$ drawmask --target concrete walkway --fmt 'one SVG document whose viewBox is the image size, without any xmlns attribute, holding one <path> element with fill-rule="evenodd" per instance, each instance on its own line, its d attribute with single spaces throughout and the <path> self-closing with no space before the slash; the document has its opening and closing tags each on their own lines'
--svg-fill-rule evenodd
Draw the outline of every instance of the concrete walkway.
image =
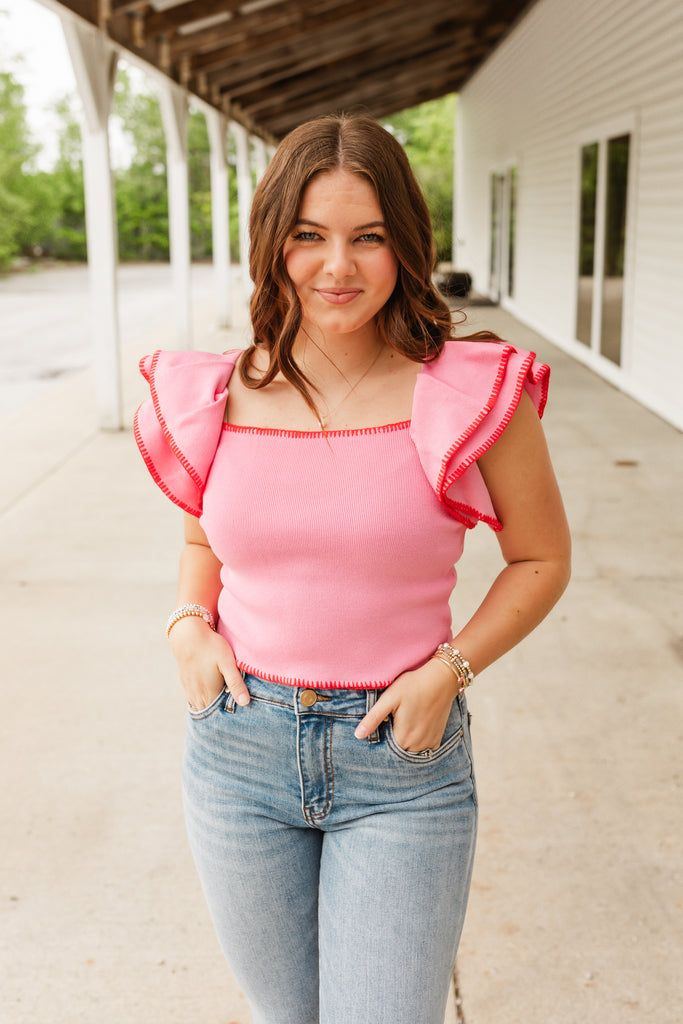
<svg viewBox="0 0 683 1024">
<path fill-rule="evenodd" d="M 91 370 L 64 373 L 34 394 L 19 394 L 0 420 L 7 455 L 0 485 L 4 707 L 0 721 L 2 922 L 2 1024 L 249 1024 L 248 1010 L 218 948 L 186 842 L 180 802 L 180 763 L 184 733 L 184 699 L 162 625 L 174 601 L 183 516 L 153 485 L 134 445 L 132 411 L 146 393 L 136 360 L 156 347 L 173 347 L 173 330 L 163 307 L 128 325 L 123 351 L 128 429 L 110 434 L 97 430 Z M 573 578 L 560 603 L 532 635 L 478 678 L 469 695 L 480 806 L 480 827 L 471 896 L 457 964 L 458 1008 L 451 999 L 450 1020 L 476 1024 L 676 1024 L 683 1018 L 683 998 L 674 974 L 682 949 L 681 880 L 681 560 L 681 434 L 496 308 L 472 307 L 469 329 L 491 328 L 552 364 L 550 396 L 543 422 L 575 537 Z M 456 629 L 470 617 L 503 565 L 495 535 L 482 524 L 469 535 L 452 604 Z M 247 328 L 213 333 L 209 268 L 193 268 L 199 295 L 195 347 L 219 350 L 248 341 Z M 36 287 L 18 320 L 12 347 L 22 349 L 49 332 L 50 293 Z M 0 322 L 6 297 L 17 298 L 8 279 L 0 289 Z"/>
</svg>

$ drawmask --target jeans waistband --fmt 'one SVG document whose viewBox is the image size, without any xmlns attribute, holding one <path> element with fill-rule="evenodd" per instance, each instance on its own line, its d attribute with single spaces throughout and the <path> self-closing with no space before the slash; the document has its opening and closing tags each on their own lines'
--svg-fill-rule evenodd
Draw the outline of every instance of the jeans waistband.
<svg viewBox="0 0 683 1024">
<path fill-rule="evenodd" d="M 335 717 L 360 719 L 368 713 L 388 687 L 376 688 L 341 688 L 313 686 L 305 687 L 273 682 L 244 671 L 242 673 L 246 685 L 252 697 L 276 703 L 289 708 L 298 715 L 327 714 Z M 371 742 L 377 742 L 380 738 L 378 728 L 366 737 Z M 466 711 L 464 693 L 457 698 L 460 702 L 462 711 Z"/>
</svg>

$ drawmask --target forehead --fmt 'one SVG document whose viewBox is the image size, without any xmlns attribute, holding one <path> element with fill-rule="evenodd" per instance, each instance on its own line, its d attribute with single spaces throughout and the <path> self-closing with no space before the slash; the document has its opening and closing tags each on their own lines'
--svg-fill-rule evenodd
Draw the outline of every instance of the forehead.
<svg viewBox="0 0 683 1024">
<path fill-rule="evenodd" d="M 318 174 L 307 184 L 303 194 L 300 209 L 300 216 L 308 214 L 312 215 L 316 207 L 324 206 L 334 213 L 339 221 L 345 220 L 346 207 L 353 205 L 356 209 L 362 207 L 380 216 L 381 210 L 374 187 L 365 177 L 340 169 Z"/>
</svg>

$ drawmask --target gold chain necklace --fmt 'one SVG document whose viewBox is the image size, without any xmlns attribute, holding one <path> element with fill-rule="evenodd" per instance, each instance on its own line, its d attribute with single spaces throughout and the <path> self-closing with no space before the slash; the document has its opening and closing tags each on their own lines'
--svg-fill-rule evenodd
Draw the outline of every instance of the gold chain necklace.
<svg viewBox="0 0 683 1024">
<path fill-rule="evenodd" d="M 358 380 L 351 386 L 349 391 L 333 410 L 328 412 L 324 419 L 317 418 L 324 433 L 332 415 L 334 414 L 372 368 L 378 360 L 386 346 L 382 344 L 377 354 Z M 316 348 L 323 353 L 337 370 L 348 384 L 349 382 L 345 375 L 328 355 L 315 342 L 308 333 L 304 331 Z"/>
</svg>

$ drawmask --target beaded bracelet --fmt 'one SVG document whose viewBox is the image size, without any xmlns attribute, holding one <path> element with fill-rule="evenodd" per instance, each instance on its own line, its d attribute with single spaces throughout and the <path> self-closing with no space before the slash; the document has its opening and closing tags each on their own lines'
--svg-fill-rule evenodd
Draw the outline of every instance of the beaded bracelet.
<svg viewBox="0 0 683 1024">
<path fill-rule="evenodd" d="M 471 669 L 469 663 L 457 648 L 448 643 L 440 643 L 433 656 L 435 659 L 442 661 L 452 669 L 459 683 L 458 695 L 474 681 L 474 674 Z"/>
<path fill-rule="evenodd" d="M 165 627 L 166 637 L 168 638 L 173 627 L 180 619 L 189 615 L 196 615 L 200 617 L 209 624 L 210 628 L 215 631 L 216 627 L 214 617 L 210 610 L 196 603 L 192 603 L 188 602 L 174 610 L 169 617 Z"/>
</svg>

